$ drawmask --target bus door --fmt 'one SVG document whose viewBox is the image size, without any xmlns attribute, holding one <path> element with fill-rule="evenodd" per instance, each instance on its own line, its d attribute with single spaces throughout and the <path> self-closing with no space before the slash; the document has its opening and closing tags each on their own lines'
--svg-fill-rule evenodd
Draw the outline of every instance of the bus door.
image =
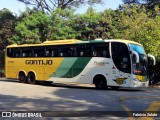
<svg viewBox="0 0 160 120">
<path fill-rule="evenodd" d="M 110 70 L 110 80 L 109 85 L 112 86 L 122 86 L 129 87 L 131 82 L 131 66 L 130 53 L 126 44 L 124 43 L 116 42 L 112 42 L 111 45 L 111 54 L 112 54 L 111 56 L 113 63 Z"/>
</svg>

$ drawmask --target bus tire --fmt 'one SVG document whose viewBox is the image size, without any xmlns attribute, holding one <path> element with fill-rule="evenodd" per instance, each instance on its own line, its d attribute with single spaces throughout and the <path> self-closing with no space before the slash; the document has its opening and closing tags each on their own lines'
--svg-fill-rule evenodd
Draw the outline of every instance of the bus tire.
<svg viewBox="0 0 160 120">
<path fill-rule="evenodd" d="M 30 72 L 27 77 L 27 83 L 31 84 L 35 84 L 36 82 L 35 78 L 35 74 L 32 72 Z"/>
<path fill-rule="evenodd" d="M 99 89 L 106 89 L 107 88 L 107 84 L 106 79 L 103 75 L 98 75 L 94 77 L 93 82 L 94 83 L 96 88 Z"/>
<path fill-rule="evenodd" d="M 24 72 L 22 71 L 20 72 L 19 73 L 18 78 L 20 82 L 25 83 L 26 81 L 26 76 Z"/>
</svg>

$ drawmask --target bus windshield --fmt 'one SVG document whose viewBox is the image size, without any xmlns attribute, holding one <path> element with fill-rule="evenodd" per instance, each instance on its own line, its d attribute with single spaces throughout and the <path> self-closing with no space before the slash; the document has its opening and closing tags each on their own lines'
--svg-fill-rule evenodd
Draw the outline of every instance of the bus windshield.
<svg viewBox="0 0 160 120">
<path fill-rule="evenodd" d="M 133 73 L 137 75 L 148 76 L 148 69 L 147 62 L 148 64 L 147 57 L 147 56 L 144 50 L 143 46 L 142 46 L 135 44 L 129 44 L 129 47 L 131 51 L 136 51 L 139 55 L 139 60 L 140 58 L 139 63 L 136 63 L 136 58 L 133 54 L 132 58 L 133 72 Z"/>
<path fill-rule="evenodd" d="M 135 51 L 139 54 L 145 54 L 144 48 L 142 46 L 135 44 L 129 44 L 130 49 L 131 51 Z"/>
</svg>

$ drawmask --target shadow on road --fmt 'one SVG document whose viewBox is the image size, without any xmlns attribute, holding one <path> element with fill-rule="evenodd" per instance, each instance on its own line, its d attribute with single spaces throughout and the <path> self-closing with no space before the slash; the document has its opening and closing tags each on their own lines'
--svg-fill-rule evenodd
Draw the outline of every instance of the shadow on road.
<svg viewBox="0 0 160 120">
<path fill-rule="evenodd" d="M 66 84 L 68 83 L 64 84 L 60 83 L 48 84 L 39 84 L 41 83 L 35 85 L 40 85 L 48 87 L 62 87 L 67 88 L 82 89 L 86 89 L 97 90 L 99 89 L 96 89 L 94 85 L 80 84 L 82 85 L 78 84 Z M 121 91 L 123 91 L 126 92 L 124 91 L 129 92 L 139 92 L 144 91 L 147 89 L 145 88 L 126 88 L 112 89 L 109 87 L 106 89 L 100 90 L 98 91 L 106 91 L 104 90 L 111 91 L 118 91 L 116 92 Z M 28 84 L 26 83 L 20 83 L 19 80 L 9 79 L 1 79 L 0 81 L 6 82 L 10 82 L 24 84 Z"/>
<path fill-rule="evenodd" d="M 121 111 L 123 112 L 119 112 L 119 114 L 114 115 L 120 117 L 122 113 L 123 114 L 127 115 L 120 101 L 118 100 L 123 100 L 123 104 L 124 102 L 128 104 L 127 106 L 128 106 L 132 105 L 130 101 L 130 96 L 136 98 L 138 95 L 139 97 L 148 95 L 148 93 L 143 91 L 145 91 L 145 89 L 124 89 L 114 90 L 110 89 L 104 90 L 97 90 L 93 87 L 79 86 L 75 86 L 60 84 L 53 84 L 55 85 L 41 87 L 38 89 L 47 89 L 49 86 L 49 91 L 46 92 L 48 93 L 43 93 L 44 97 L 40 94 L 43 94 L 37 90 L 36 94 L 31 96 L 22 95 L 24 94 L 17 96 L 9 95 L 5 95 L 3 94 L 3 90 L 1 90 L 0 95 L 0 111 L 8 111 L 6 110 L 13 111 L 60 111 L 61 113 L 65 113 L 65 111 L 70 111 L 73 115 L 72 111 Z M 136 100 L 131 99 L 135 105 L 134 105 L 136 110 L 139 110 L 139 108 L 145 108 L 156 98 L 149 98 L 148 102 L 145 103 L 145 106 L 143 106 L 144 102 L 143 100 L 135 99 Z M 19 81 L 13 80 L 0 80 L 0 82 L 2 81 L 9 82 L 17 84 L 22 84 L 24 83 L 19 83 Z M 29 88 L 29 92 L 33 92 Z M 48 94 L 47 98 L 44 94 Z M 94 115 L 94 112 L 90 113 Z M 13 87 L 12 89 L 10 89 L 12 92 Z M 30 87 L 34 87 L 34 84 L 33 86 Z M 133 93 L 136 92 L 136 94 Z M 10 94 L 12 93 L 11 91 Z M 136 103 L 134 102 L 137 101 Z"/>
</svg>

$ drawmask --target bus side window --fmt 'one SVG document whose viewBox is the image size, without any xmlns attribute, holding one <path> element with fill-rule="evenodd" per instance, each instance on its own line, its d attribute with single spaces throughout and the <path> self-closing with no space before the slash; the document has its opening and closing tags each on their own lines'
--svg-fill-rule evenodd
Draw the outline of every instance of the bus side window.
<svg viewBox="0 0 160 120">
<path fill-rule="evenodd" d="M 81 47 L 81 45 L 77 44 L 75 45 L 76 51 L 77 58 L 78 57 L 82 57 L 83 55 L 83 51 Z"/>
<path fill-rule="evenodd" d="M 55 56 L 55 52 L 53 51 L 46 51 L 45 54 L 46 57 L 54 57 Z"/>
<path fill-rule="evenodd" d="M 22 53 L 20 57 L 32 57 L 32 48 L 21 48 L 21 53 Z"/>
<path fill-rule="evenodd" d="M 106 57 L 108 53 L 106 52 L 108 51 L 103 51 L 103 57 Z"/>
<path fill-rule="evenodd" d="M 91 57 L 92 55 L 91 45 L 89 44 L 78 44 L 75 46 L 77 50 L 77 56 L 80 57 Z"/>
<path fill-rule="evenodd" d="M 93 58 L 94 56 L 97 57 L 103 57 L 110 58 L 109 49 L 109 43 L 97 43 L 95 44 L 92 45 Z"/>
<path fill-rule="evenodd" d="M 74 46 L 73 51 L 73 57 L 77 57 L 77 51 L 78 53 L 76 46 Z"/>
<path fill-rule="evenodd" d="M 62 52 L 59 54 L 62 58 L 63 57 L 63 53 Z"/>
<path fill-rule="evenodd" d="M 45 54 L 46 57 L 50 56 L 49 53 L 49 51 L 46 51 Z"/>
<path fill-rule="evenodd" d="M 59 50 L 57 46 L 47 46 L 44 50 L 44 56 L 47 57 L 55 57 L 59 56 L 59 51 L 58 53 Z"/>
<path fill-rule="evenodd" d="M 98 57 L 99 56 L 98 52 L 94 50 L 92 53 L 93 57 Z"/>
<path fill-rule="evenodd" d="M 54 57 L 55 56 L 55 52 L 53 51 L 51 51 L 51 56 Z"/>
<path fill-rule="evenodd" d="M 16 52 L 16 57 L 19 57 L 21 55 L 17 53 Z"/>
<path fill-rule="evenodd" d="M 71 45 L 67 45 L 65 46 L 61 46 L 59 49 L 59 56 L 64 57 L 70 57 L 74 55 L 74 49 Z"/>
<path fill-rule="evenodd" d="M 92 57 L 92 52 L 91 47 L 92 46 L 89 45 L 85 46 L 84 50 L 85 48 L 84 52 L 85 50 L 84 54 L 84 57 Z"/>
<path fill-rule="evenodd" d="M 20 57 L 20 49 L 19 48 L 15 48 L 14 51 L 14 57 Z"/>
<path fill-rule="evenodd" d="M 25 53 L 22 53 L 22 57 L 25 57 L 26 56 Z"/>
<path fill-rule="evenodd" d="M 14 57 L 14 50 L 13 49 L 15 48 L 8 48 L 7 51 L 7 56 L 10 57 Z"/>
<path fill-rule="evenodd" d="M 34 51 L 33 54 L 34 57 L 44 57 L 44 47 L 34 47 L 33 50 Z"/>
<path fill-rule="evenodd" d="M 84 52 L 82 51 L 80 51 L 80 56 L 83 56 L 84 54 Z"/>
</svg>

